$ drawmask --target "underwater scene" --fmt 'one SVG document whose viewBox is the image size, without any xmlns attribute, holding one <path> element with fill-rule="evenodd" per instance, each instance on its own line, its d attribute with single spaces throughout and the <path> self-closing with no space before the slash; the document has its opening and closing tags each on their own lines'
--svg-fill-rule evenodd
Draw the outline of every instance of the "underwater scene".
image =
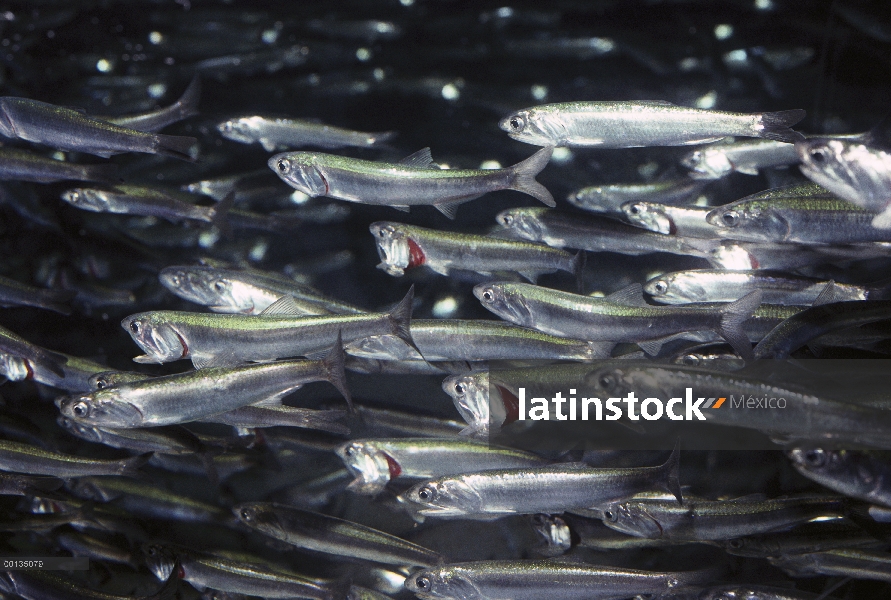
<svg viewBox="0 0 891 600">
<path fill-rule="evenodd" d="M 478 0 L 269 0 L 9 0 L 0 9 L 0 598 L 15 599 L 597 600 L 877 600 L 891 598 L 891 28 L 891 5 L 880 0 Z"/>
</svg>

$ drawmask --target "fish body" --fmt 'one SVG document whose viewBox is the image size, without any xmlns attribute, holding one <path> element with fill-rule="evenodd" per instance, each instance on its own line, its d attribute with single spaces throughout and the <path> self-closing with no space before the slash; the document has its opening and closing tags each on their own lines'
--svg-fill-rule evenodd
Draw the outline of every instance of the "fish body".
<svg viewBox="0 0 891 600">
<path fill-rule="evenodd" d="M 28 306 L 50 310 L 66 315 L 71 314 L 71 309 L 68 304 L 74 296 L 72 292 L 65 290 L 38 288 L 4 277 L 0 277 L 0 306 L 10 307 L 21 306 Z"/>
<path fill-rule="evenodd" d="M 170 192 L 154 188 L 121 184 L 111 188 L 76 188 L 68 190 L 61 195 L 62 200 L 77 208 L 94 212 L 148 216 L 152 216 L 175 222 L 186 220 L 193 220 L 209 223 L 218 223 L 231 206 L 233 197 L 214 206 L 206 207 L 193 204 Z"/>
<path fill-rule="evenodd" d="M 568 196 L 568 201 L 575 206 L 586 211 L 611 215 L 621 215 L 621 206 L 627 202 L 635 202 L 639 201 L 672 204 L 680 203 L 699 193 L 706 186 L 704 182 L 687 178 L 662 180 L 648 183 L 634 184 L 608 184 L 586 187 L 576 191 Z"/>
<path fill-rule="evenodd" d="M 850 449 L 838 449 L 822 444 L 795 444 L 787 448 L 786 452 L 798 472 L 821 485 L 844 495 L 887 507 L 891 507 L 891 469 L 887 454 L 873 451 Z"/>
<path fill-rule="evenodd" d="M 721 230 L 706 221 L 706 217 L 711 209 L 706 207 L 684 206 L 675 206 L 652 202 L 629 202 L 621 206 L 621 210 L 626 220 L 634 226 L 665 235 L 711 239 L 720 238 Z"/>
<path fill-rule="evenodd" d="M 432 205 L 452 219 L 458 205 L 493 191 L 512 189 L 529 194 L 548 206 L 556 206 L 552 195 L 533 178 L 548 164 L 553 148 L 544 148 L 528 159 L 511 167 L 492 170 L 474 170 L 440 169 L 433 163 L 428 148 L 408 157 L 400 163 L 382 163 L 318 153 L 302 152 L 277 154 L 269 160 L 269 167 L 288 184 L 312 197 L 326 196 L 359 203 L 393 206 L 404 210 L 413 205 Z"/>
<path fill-rule="evenodd" d="M 5 147 L 0 149 L 0 180 L 24 181 L 40 183 L 49 183 L 72 180 L 77 181 L 93 181 L 113 184 L 118 181 L 115 175 L 118 166 L 109 164 L 83 165 L 49 158 L 23 150 Z"/>
<path fill-rule="evenodd" d="M 37 447 L 10 441 L 0 441 L 0 466 L 1 470 L 36 475 L 45 475 L 64 478 L 109 474 L 130 474 L 148 461 L 150 453 L 122 460 L 109 460 L 81 457 L 54 452 Z"/>
<path fill-rule="evenodd" d="M 543 105 L 521 110 L 499 121 L 499 127 L 513 139 L 541 146 L 557 146 L 619 148 L 656 146 L 678 146 L 713 142 L 727 136 L 759 137 L 794 143 L 804 137 L 788 128 L 804 118 L 805 112 L 799 109 L 772 113 L 744 114 L 689 108 L 662 101 L 609 101 L 605 102 L 575 102 Z"/>
<path fill-rule="evenodd" d="M 768 139 L 753 140 L 735 141 L 728 144 L 716 144 L 693 150 L 681 159 L 681 164 L 688 169 L 690 177 L 696 180 L 711 180 L 723 178 L 735 172 L 757 176 L 761 169 L 796 164 L 800 161 L 795 145 L 787 142 Z"/>
<path fill-rule="evenodd" d="M 95 117 L 104 120 L 116 125 L 145 132 L 156 132 L 168 126 L 198 114 L 198 105 L 200 100 L 201 90 L 200 79 L 196 76 L 192 80 L 181 97 L 171 105 L 166 107 L 141 113 L 116 116 Z"/>
<path fill-rule="evenodd" d="M 232 119 L 219 123 L 216 128 L 225 138 L 247 144 L 260 143 L 266 151 L 271 152 L 278 149 L 298 148 L 307 146 L 328 149 L 337 149 L 347 147 L 371 147 L 390 140 L 395 136 L 395 132 L 380 132 L 372 133 L 356 131 L 306 120 L 282 118 L 271 118 L 260 116 L 247 116 Z"/>
</svg>

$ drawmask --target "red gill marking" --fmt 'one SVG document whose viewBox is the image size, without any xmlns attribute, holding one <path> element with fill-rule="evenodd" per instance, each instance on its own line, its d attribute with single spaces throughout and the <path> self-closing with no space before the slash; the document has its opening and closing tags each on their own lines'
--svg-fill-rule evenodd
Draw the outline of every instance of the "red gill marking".
<svg viewBox="0 0 891 600">
<path fill-rule="evenodd" d="M 180 565 L 177 574 L 177 578 L 180 579 L 184 579 L 186 575 L 184 568 L 182 565 Z"/>
<path fill-rule="evenodd" d="M 519 399 L 511 392 L 505 388 L 496 385 L 495 387 L 499 390 L 505 410 L 506 415 L 504 424 L 508 424 L 518 420 L 519 418 Z"/>
<path fill-rule="evenodd" d="M 24 362 L 26 369 L 27 373 L 26 378 L 28 380 L 33 380 L 34 376 L 34 371 L 32 366 L 29 360 L 25 359 Z"/>
<path fill-rule="evenodd" d="M 397 478 L 402 472 L 401 467 L 398 462 L 386 453 L 382 453 L 386 460 L 387 461 L 390 477 L 391 480 Z"/>
<path fill-rule="evenodd" d="M 189 349 L 188 345 L 185 340 L 178 332 L 174 331 L 178 338 L 183 348 L 182 355 L 181 353 L 180 359 L 187 358 L 189 354 Z"/>
<path fill-rule="evenodd" d="M 409 250 L 409 260 L 407 268 L 417 267 L 425 264 L 426 260 L 426 257 L 423 251 L 417 243 L 412 238 L 407 238 Z"/>
</svg>

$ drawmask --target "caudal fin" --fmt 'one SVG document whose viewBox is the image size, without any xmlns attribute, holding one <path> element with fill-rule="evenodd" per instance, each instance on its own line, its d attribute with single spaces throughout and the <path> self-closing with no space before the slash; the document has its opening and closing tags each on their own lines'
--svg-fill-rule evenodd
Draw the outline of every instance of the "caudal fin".
<svg viewBox="0 0 891 600">
<path fill-rule="evenodd" d="M 757 135 L 760 137 L 777 141 L 789 143 L 794 143 L 805 139 L 802 134 L 789 128 L 803 119 L 806 115 L 806 111 L 802 109 L 793 109 L 784 111 L 762 113 L 759 120 L 762 127 Z"/>
<path fill-rule="evenodd" d="M 171 107 L 175 112 L 177 120 L 182 120 L 198 114 L 198 104 L 200 100 L 201 90 L 201 85 L 199 76 L 195 75 L 183 94 Z"/>
<path fill-rule="evenodd" d="M 410 325 L 413 306 L 414 292 L 413 284 L 404 298 L 389 314 L 390 321 L 393 329 L 392 334 L 399 338 L 418 353 L 424 359 L 423 355 L 411 336 L 410 329 Z"/>
<path fill-rule="evenodd" d="M 211 224 L 216 227 L 227 237 L 231 237 L 232 232 L 226 219 L 229 212 L 234 205 L 236 196 L 235 190 L 228 193 L 218 204 L 211 208 L 212 213 L 211 220 Z"/>
<path fill-rule="evenodd" d="M 746 361 L 754 360 L 754 356 L 751 343 L 743 329 L 744 322 L 751 317 L 761 304 L 762 290 L 755 290 L 736 301 L 728 304 L 721 310 L 722 314 L 718 332 L 733 348 Z"/>
<path fill-rule="evenodd" d="M 137 476 L 142 475 L 136 472 L 141 467 L 145 465 L 151 459 L 155 452 L 147 452 L 131 458 L 125 459 L 120 461 L 120 465 L 119 474 L 122 475 Z"/>
<path fill-rule="evenodd" d="M 681 488 L 679 481 L 680 440 L 678 440 L 668 460 L 660 467 L 666 471 L 666 479 L 664 483 L 666 490 L 676 497 L 679 503 L 683 504 L 683 500 Z"/>
<path fill-rule="evenodd" d="M 196 159 L 191 156 L 191 148 L 197 144 L 197 138 L 186 136 L 173 136 L 161 134 L 155 134 L 157 141 L 155 149 L 156 153 L 177 158 L 191 162 L 196 162 Z"/>
<path fill-rule="evenodd" d="M 335 344 L 329 352 L 322 360 L 323 365 L 326 371 L 328 381 L 339 390 L 346 400 L 349 407 L 350 412 L 355 412 L 350 392 L 347 386 L 346 377 L 344 368 L 346 357 L 343 348 L 342 335 L 339 329 Z"/>
<path fill-rule="evenodd" d="M 550 146 L 541 149 L 532 156 L 510 168 L 514 174 L 514 179 L 509 188 L 531 195 L 544 204 L 550 207 L 555 207 L 556 203 L 551 193 L 542 185 L 535 180 L 535 176 L 543 170 L 551 158 L 554 148 Z"/>
<path fill-rule="evenodd" d="M 114 185 L 120 183 L 120 179 L 117 175 L 117 165 L 113 164 L 97 164 L 93 165 L 85 165 L 82 170 L 82 180 L 87 181 L 100 182 Z"/>
<path fill-rule="evenodd" d="M 177 559 L 167 579 L 160 589 L 153 595 L 145 597 L 144 600 L 172 600 L 175 598 L 179 585 L 181 567 L 179 559 Z"/>
</svg>

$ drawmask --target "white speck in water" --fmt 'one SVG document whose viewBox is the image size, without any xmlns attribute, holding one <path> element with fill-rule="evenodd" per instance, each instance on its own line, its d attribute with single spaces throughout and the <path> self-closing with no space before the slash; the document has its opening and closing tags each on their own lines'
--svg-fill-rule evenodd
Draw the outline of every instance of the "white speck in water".
<svg viewBox="0 0 891 600">
<path fill-rule="evenodd" d="M 733 35 L 734 29 L 732 25 L 728 24 L 719 24 L 714 27 L 714 32 L 715 38 L 719 40 L 723 40 L 727 39 Z"/>
<path fill-rule="evenodd" d="M 359 48 L 356 52 L 356 56 L 359 61 L 365 62 L 369 60 L 373 56 L 370 50 L 366 48 Z"/>
<path fill-rule="evenodd" d="M 198 244 L 203 248 L 207 248 L 211 247 L 219 240 L 220 236 L 220 232 L 215 228 L 209 228 L 202 232 L 199 236 Z"/>
<path fill-rule="evenodd" d="M 279 31 L 276 29 L 267 29 L 262 32 L 261 37 L 262 41 L 267 44 L 271 44 L 275 43 L 278 39 L 279 35 Z"/>
<path fill-rule="evenodd" d="M 716 91 L 712 90 L 707 93 L 696 100 L 695 104 L 697 108 L 704 109 L 710 109 L 714 108 L 717 102 L 717 95 Z"/>
<path fill-rule="evenodd" d="M 483 170 L 493 170 L 503 168 L 500 162 L 496 160 L 487 160 L 482 162 L 479 168 Z"/>
<path fill-rule="evenodd" d="M 298 205 L 306 203 L 309 199 L 308 195 L 296 189 L 290 196 L 291 202 Z"/>
<path fill-rule="evenodd" d="M 649 179 L 653 177 L 659 169 L 659 164 L 653 161 L 649 161 L 651 162 L 644 163 L 638 166 L 637 170 L 640 175 L 645 179 Z"/>
<path fill-rule="evenodd" d="M 111 62 L 106 59 L 100 59 L 96 64 L 96 69 L 100 72 L 106 73 L 111 71 L 112 67 Z"/>
<path fill-rule="evenodd" d="M 414 4 L 414 0 L 400 0 L 400 4 L 401 4 L 404 6 L 411 6 Z"/>
<path fill-rule="evenodd" d="M 57 151 L 52 154 L 53 159 L 62 161 L 66 160 L 66 157 L 64 153 L 65 152 Z"/>
<path fill-rule="evenodd" d="M 453 297 L 446 297 L 436 301 L 432 309 L 432 313 L 435 318 L 448 318 L 453 316 L 456 312 L 458 308 L 458 301 Z"/>
<path fill-rule="evenodd" d="M 458 88 L 453 83 L 449 83 L 444 85 L 441 92 L 444 99 L 449 100 L 455 100 L 459 98 L 460 92 Z"/>
<path fill-rule="evenodd" d="M 263 240 L 261 239 L 252 247 L 249 253 L 249 258 L 255 262 L 259 262 L 263 260 L 269 248 L 269 244 L 267 240 Z"/>
<path fill-rule="evenodd" d="M 755 0 L 755 8 L 758 10 L 762 10 L 766 11 L 774 9 L 774 4 L 772 0 Z"/>
<path fill-rule="evenodd" d="M 747 62 L 748 55 L 746 49 L 737 49 L 724 54 L 723 59 L 725 63 L 743 63 Z"/>
<path fill-rule="evenodd" d="M 513 16 L 514 12 L 513 8 L 509 7 L 501 7 L 496 10 L 496 15 L 500 18 L 509 18 Z"/>
<path fill-rule="evenodd" d="M 552 156 L 552 160 L 556 162 L 561 163 L 567 162 L 572 160 L 574 156 L 573 152 L 569 148 L 563 147 L 558 147 L 554 149 Z"/>
<path fill-rule="evenodd" d="M 150 97 L 157 99 L 163 97 L 167 90 L 166 84 L 162 83 L 156 83 L 148 86 L 147 90 Z"/>
<path fill-rule="evenodd" d="M 160 32 L 156 31 L 152 31 L 148 37 L 150 43 L 154 45 L 161 44 L 164 40 L 164 36 Z"/>
<path fill-rule="evenodd" d="M 678 65 L 680 70 L 685 72 L 694 70 L 700 66 L 700 60 L 695 57 L 688 57 L 681 60 Z"/>
<path fill-rule="evenodd" d="M 382 81 L 385 77 L 385 71 L 381 68 L 377 67 L 379 68 L 375 68 L 373 72 L 373 76 L 376 81 Z"/>
<path fill-rule="evenodd" d="M 534 99 L 539 100 L 543 100 L 547 97 L 548 91 L 547 86 L 541 85 L 533 85 L 531 88 L 531 94 Z"/>
</svg>

